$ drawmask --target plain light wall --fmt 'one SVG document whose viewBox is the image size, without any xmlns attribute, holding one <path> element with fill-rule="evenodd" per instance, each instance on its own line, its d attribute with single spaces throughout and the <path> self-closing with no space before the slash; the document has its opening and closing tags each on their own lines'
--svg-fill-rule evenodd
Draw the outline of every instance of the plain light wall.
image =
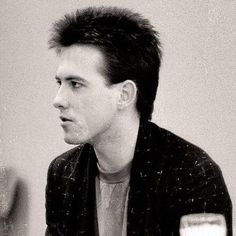
<svg viewBox="0 0 236 236">
<path fill-rule="evenodd" d="M 235 75 L 236 71 L 235 61 L 236 57 L 236 1 L 230 0 L 182 0 L 178 1 L 164 0 L 151 0 L 147 1 L 139 0 L 122 0 L 118 1 L 112 0 L 91 1 L 87 0 L 76 1 L 53 0 L 55 1 L 37 0 L 27 1 L 21 0 L 13 1 L 1 0 L 0 15 L 0 126 L 0 164 L 13 169 L 22 183 L 22 188 L 19 203 L 19 210 L 12 224 L 12 235 L 31 235 L 40 236 L 44 234 L 45 227 L 45 189 L 47 168 L 52 159 L 72 146 L 63 143 L 63 134 L 57 117 L 57 113 L 51 104 L 57 88 L 54 79 L 57 63 L 57 59 L 53 51 L 49 51 L 47 43 L 52 23 L 63 15 L 75 9 L 93 5 L 109 5 L 127 7 L 140 13 L 151 21 L 160 34 L 164 52 L 163 63 L 160 76 L 160 86 L 158 90 L 153 119 L 159 125 L 166 128 L 203 148 L 220 165 L 233 202 L 236 201 L 235 181 L 236 177 L 235 143 L 236 125 L 235 119 L 236 111 Z M 236 227 L 236 218 L 233 223 Z"/>
</svg>

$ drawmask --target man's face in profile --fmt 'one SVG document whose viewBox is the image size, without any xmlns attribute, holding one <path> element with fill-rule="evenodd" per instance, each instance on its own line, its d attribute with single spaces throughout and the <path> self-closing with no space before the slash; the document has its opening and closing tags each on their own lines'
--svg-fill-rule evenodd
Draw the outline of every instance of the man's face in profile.
<svg viewBox="0 0 236 236">
<path fill-rule="evenodd" d="M 64 48 L 60 55 L 60 62 L 56 74 L 56 79 L 59 86 L 58 92 L 54 100 L 53 104 L 60 112 L 61 125 L 64 131 L 64 141 L 70 144 L 78 144 L 86 142 L 95 142 L 111 125 L 117 110 L 117 101 L 118 93 L 117 86 L 114 85 L 108 86 L 103 72 L 105 68 L 105 62 L 103 54 L 99 49 L 92 46 L 80 45 L 75 45 Z"/>
</svg>

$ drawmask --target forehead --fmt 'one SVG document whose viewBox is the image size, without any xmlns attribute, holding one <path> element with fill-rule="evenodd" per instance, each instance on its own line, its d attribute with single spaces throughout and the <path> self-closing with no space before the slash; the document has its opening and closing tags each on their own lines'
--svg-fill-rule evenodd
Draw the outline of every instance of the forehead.
<svg viewBox="0 0 236 236">
<path fill-rule="evenodd" d="M 63 49 L 59 55 L 59 64 L 57 72 L 57 76 L 62 77 L 62 78 L 69 75 L 68 74 L 72 75 L 74 74 L 82 77 L 100 73 L 100 74 L 104 74 L 105 68 L 105 60 L 104 55 L 100 49 L 94 46 L 86 45 L 73 45 Z"/>
</svg>

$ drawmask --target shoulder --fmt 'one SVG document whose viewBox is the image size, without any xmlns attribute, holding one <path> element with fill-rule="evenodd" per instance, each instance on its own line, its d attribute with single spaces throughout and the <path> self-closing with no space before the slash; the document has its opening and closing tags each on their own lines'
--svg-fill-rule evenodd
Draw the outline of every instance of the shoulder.
<svg viewBox="0 0 236 236">
<path fill-rule="evenodd" d="M 228 191 L 221 171 L 219 167 L 204 150 L 167 130 L 160 128 L 154 124 L 150 124 L 152 132 L 153 144 L 159 152 L 160 156 L 156 150 L 154 159 L 158 159 L 161 155 L 164 165 L 162 179 L 161 183 L 164 202 L 163 206 L 166 213 L 166 221 L 171 229 L 171 224 L 178 228 L 180 218 L 184 215 L 204 212 L 221 214 L 225 216 L 228 230 L 231 231 L 232 209 L 232 205 Z"/>
<path fill-rule="evenodd" d="M 163 182 L 166 187 L 166 191 L 171 191 L 178 194 L 178 193 L 183 194 L 183 188 L 189 192 L 196 191 L 200 188 L 209 189 L 208 193 L 212 190 L 213 194 L 215 194 L 217 189 L 221 192 L 225 192 L 225 188 L 226 188 L 223 176 L 220 168 L 218 165 L 204 150 L 169 131 L 159 127 L 151 123 L 154 140 L 152 141 L 157 150 L 162 150 L 160 151 L 156 151 L 156 155 L 152 158 L 157 159 L 162 158 L 163 168 Z"/>
<path fill-rule="evenodd" d="M 153 138 L 152 142 L 156 149 L 160 149 L 165 158 L 168 163 L 168 169 L 179 170 L 187 169 L 189 173 L 192 167 L 195 170 L 211 169 L 219 171 L 219 167 L 206 152 L 199 147 L 195 145 L 181 137 L 165 129 L 161 128 L 154 123 L 150 123 Z"/>
<path fill-rule="evenodd" d="M 220 202 L 223 204 L 224 200 L 229 198 L 228 193 L 221 170 L 215 162 L 205 151 L 193 144 L 167 130 L 161 128 L 154 125 L 159 139 L 158 143 L 163 145 L 162 149 L 165 160 L 165 165 L 163 178 L 163 182 L 166 192 L 171 199 L 182 201 L 186 196 L 187 202 L 193 199 L 203 200 L 210 199 L 214 203 L 220 199 L 225 199 Z"/>
</svg>

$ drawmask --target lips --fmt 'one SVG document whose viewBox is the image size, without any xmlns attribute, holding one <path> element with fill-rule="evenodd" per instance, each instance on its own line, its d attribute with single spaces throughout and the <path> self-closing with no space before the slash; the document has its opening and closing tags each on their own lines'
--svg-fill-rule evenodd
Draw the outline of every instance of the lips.
<svg viewBox="0 0 236 236">
<path fill-rule="evenodd" d="M 61 121 L 64 122 L 72 121 L 72 119 L 66 118 L 68 117 L 60 116 Z"/>
</svg>

